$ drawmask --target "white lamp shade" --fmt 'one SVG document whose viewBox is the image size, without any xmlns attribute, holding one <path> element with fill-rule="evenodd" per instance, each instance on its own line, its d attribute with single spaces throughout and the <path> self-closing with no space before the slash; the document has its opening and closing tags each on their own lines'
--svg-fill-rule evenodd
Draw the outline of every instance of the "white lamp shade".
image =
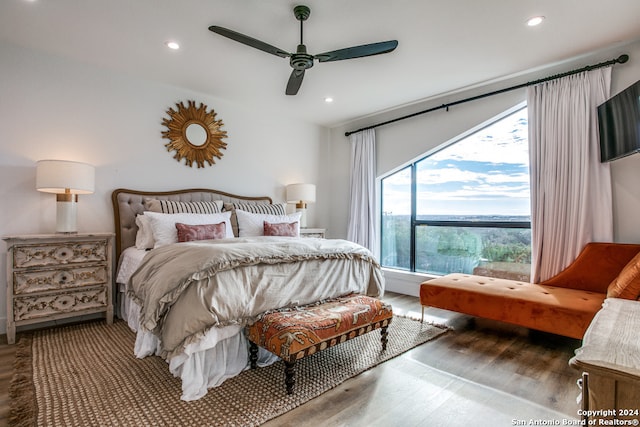
<svg viewBox="0 0 640 427">
<path fill-rule="evenodd" d="M 286 187 L 286 198 L 289 203 L 299 203 L 297 202 L 311 203 L 315 202 L 316 198 L 316 189 L 315 185 L 311 184 L 291 184 Z"/>
<path fill-rule="evenodd" d="M 93 166 L 85 163 L 61 160 L 42 160 L 37 162 L 36 181 L 36 187 L 38 191 L 50 193 L 61 194 L 66 192 L 72 194 L 90 194 L 94 192 L 95 176 L 95 170 Z"/>
</svg>

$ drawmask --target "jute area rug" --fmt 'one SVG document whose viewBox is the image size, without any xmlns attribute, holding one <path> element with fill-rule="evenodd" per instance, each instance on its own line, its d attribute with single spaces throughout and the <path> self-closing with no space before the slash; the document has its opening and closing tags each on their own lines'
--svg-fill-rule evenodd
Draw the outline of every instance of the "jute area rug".
<svg viewBox="0 0 640 427">
<path fill-rule="evenodd" d="M 296 365 L 296 381 L 294 395 L 286 395 L 282 362 L 254 370 L 247 370 L 212 389 L 201 400 L 190 402 L 181 401 L 181 381 L 170 374 L 167 363 L 158 356 L 136 359 L 133 355 L 135 336 L 122 320 L 108 326 L 101 321 L 38 331 L 20 341 L 16 357 L 16 371 L 10 387 L 11 405 L 10 425 L 19 426 L 216 426 L 256 426 L 299 406 L 354 376 L 444 333 L 447 329 L 396 316 L 389 326 L 389 339 L 386 351 L 381 352 L 380 333 L 374 331 L 298 361 Z"/>
</svg>

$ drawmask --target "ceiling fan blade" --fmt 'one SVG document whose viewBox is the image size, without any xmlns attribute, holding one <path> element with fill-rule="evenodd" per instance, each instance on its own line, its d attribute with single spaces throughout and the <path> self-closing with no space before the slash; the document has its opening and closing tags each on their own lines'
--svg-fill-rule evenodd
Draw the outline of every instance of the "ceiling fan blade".
<svg viewBox="0 0 640 427">
<path fill-rule="evenodd" d="M 291 74 L 287 84 L 286 91 L 286 95 L 296 95 L 302 83 L 305 72 L 304 68 L 303 70 L 294 69 Z"/>
<path fill-rule="evenodd" d="M 221 35 L 246 45 L 283 58 L 291 56 L 290 53 L 271 45 L 251 37 L 242 34 L 232 30 L 217 26 L 210 26 L 208 30 Z"/>
<path fill-rule="evenodd" d="M 319 62 L 326 62 L 342 60 L 376 55 L 391 52 L 398 46 L 398 40 L 391 40 L 389 41 L 381 42 L 351 47 L 314 55 L 314 58 L 319 60 Z"/>
</svg>

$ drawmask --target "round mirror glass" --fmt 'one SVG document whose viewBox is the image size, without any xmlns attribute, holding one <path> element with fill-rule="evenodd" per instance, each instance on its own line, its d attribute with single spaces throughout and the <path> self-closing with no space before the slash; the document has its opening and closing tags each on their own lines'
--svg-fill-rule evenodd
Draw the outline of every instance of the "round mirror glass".
<svg viewBox="0 0 640 427">
<path fill-rule="evenodd" d="M 189 143 L 195 146 L 200 146 L 204 145 L 207 141 L 207 133 L 204 127 L 197 123 L 191 123 L 186 127 L 185 135 Z"/>
</svg>

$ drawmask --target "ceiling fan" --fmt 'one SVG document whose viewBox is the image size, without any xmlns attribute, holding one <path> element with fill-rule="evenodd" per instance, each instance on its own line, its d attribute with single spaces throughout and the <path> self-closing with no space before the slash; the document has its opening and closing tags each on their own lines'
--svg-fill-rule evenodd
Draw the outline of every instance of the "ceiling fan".
<svg viewBox="0 0 640 427">
<path fill-rule="evenodd" d="M 295 53 L 291 53 L 256 39 L 229 29 L 218 26 L 210 26 L 208 30 L 249 46 L 283 58 L 289 57 L 291 66 L 293 70 L 287 83 L 286 90 L 286 95 L 296 95 L 303 81 L 305 70 L 313 66 L 316 59 L 320 62 L 328 62 L 376 55 L 391 52 L 397 47 L 399 41 L 393 40 L 350 47 L 313 55 L 307 53 L 307 49 L 303 42 L 303 22 L 310 16 L 310 8 L 303 5 L 294 6 L 293 12 L 296 19 L 300 21 L 300 42 Z"/>
</svg>

